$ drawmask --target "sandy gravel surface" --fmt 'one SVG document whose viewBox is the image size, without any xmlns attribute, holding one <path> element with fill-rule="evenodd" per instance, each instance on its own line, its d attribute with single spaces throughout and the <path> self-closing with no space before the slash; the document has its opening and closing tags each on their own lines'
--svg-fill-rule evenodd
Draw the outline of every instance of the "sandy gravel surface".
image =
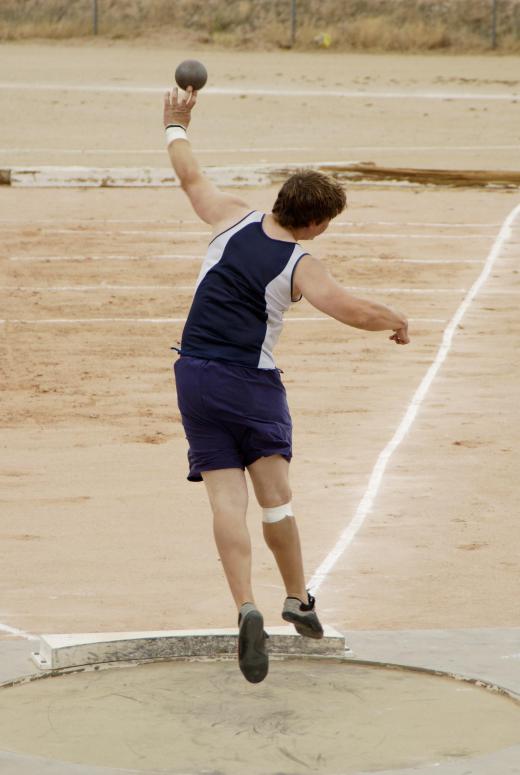
<svg viewBox="0 0 520 775">
<path fill-rule="evenodd" d="M 186 483 L 185 443 L 175 404 L 169 347 L 179 339 L 183 322 L 157 320 L 185 317 L 207 236 L 178 190 L 28 190 L 0 189 L 1 231 L 1 348 L 4 391 L 1 470 L 2 542 L 5 548 L 0 577 L 1 623 L 33 632 L 105 631 L 230 626 L 235 617 L 218 563 L 203 486 Z M 342 629 L 518 626 L 517 548 L 518 544 L 517 437 L 519 234 L 518 225 L 497 261 L 492 277 L 466 316 L 449 355 L 410 432 L 393 459 L 372 512 L 358 536 L 320 589 L 320 607 L 325 621 Z M 412 346 L 397 349 L 381 335 L 358 332 L 332 321 L 292 319 L 319 314 L 305 303 L 294 306 L 278 350 L 295 422 L 294 503 L 301 526 L 309 577 L 331 549 L 358 505 L 378 455 L 391 437 L 440 344 L 443 329 L 480 271 L 503 221 L 518 201 L 513 193 L 410 189 L 352 189 L 349 210 L 312 248 L 341 281 L 367 295 L 403 308 L 411 316 Z M 282 593 L 272 559 L 262 542 L 259 507 L 251 503 L 249 519 L 253 537 L 257 594 L 269 624 L 278 624 Z M 243 191 L 253 207 L 268 207 L 275 190 Z"/>
<path fill-rule="evenodd" d="M 171 346 L 178 342 L 208 234 L 178 189 L 18 189 L 0 188 L 0 346 L 3 395 L 0 476 L 1 525 L 0 624 L 34 633 L 133 630 L 228 626 L 236 620 L 214 548 L 204 489 L 186 482 L 185 443 L 175 404 Z M 203 164 L 368 160 L 382 164 L 483 169 L 518 169 L 520 142 L 518 59 L 505 57 L 414 57 L 179 50 L 174 46 L 95 42 L 87 44 L 3 44 L 0 53 L 0 165 L 166 166 L 161 123 L 161 93 L 178 61 L 191 54 L 207 61 L 211 88 L 237 87 L 238 94 L 203 93 L 190 134 Z M 369 517 L 320 588 L 320 609 L 326 622 L 342 629 L 518 626 L 518 429 L 520 225 L 516 221 L 486 283 L 459 326 L 452 347 L 409 432 L 392 459 Z M 323 319 L 305 302 L 291 310 L 278 351 L 295 423 L 294 502 L 301 527 L 309 578 L 321 564 L 356 511 L 380 452 L 391 438 L 440 345 L 444 329 L 482 269 L 504 221 L 518 202 L 518 192 L 351 186 L 349 210 L 312 247 L 340 280 L 360 294 L 403 308 L 411 318 L 412 346 L 397 349 L 382 335 L 362 333 Z M 282 593 L 272 558 L 262 543 L 259 508 L 250 504 L 257 594 L 269 624 L 278 624 Z M 253 89 L 356 91 L 357 96 L 251 94 Z M 268 209 L 276 193 L 273 188 L 242 191 L 253 208 Z"/>
<path fill-rule="evenodd" d="M 165 166 L 161 116 L 161 92 L 170 85 L 176 64 L 189 55 L 205 61 L 211 76 L 191 131 L 196 146 L 206 164 L 258 162 L 371 161 L 381 165 L 474 169 L 519 169 L 520 150 L 520 78 L 518 57 L 345 55 L 332 52 L 311 53 L 275 52 L 228 52 L 209 48 L 193 51 L 154 41 L 150 44 L 101 41 L 77 44 L 3 44 L 0 50 L 0 110 L 10 119 L 0 125 L 0 166 L 41 164 L 111 166 Z M 251 93 L 255 89 L 308 92 L 277 97 Z M 235 88 L 239 93 L 221 96 L 212 90 Z M 355 92 L 357 96 L 327 96 L 331 92 Z"/>
</svg>

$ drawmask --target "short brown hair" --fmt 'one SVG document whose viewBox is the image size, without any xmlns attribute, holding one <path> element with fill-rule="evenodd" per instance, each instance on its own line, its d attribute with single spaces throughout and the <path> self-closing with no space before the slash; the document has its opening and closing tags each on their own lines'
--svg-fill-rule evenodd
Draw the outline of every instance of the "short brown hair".
<svg viewBox="0 0 520 775">
<path fill-rule="evenodd" d="M 346 193 L 342 185 L 332 177 L 314 170 L 303 170 L 298 171 L 286 180 L 279 192 L 272 211 L 278 223 L 285 228 L 303 228 L 308 226 L 312 223 L 319 223 L 336 217 L 346 207 Z"/>
</svg>

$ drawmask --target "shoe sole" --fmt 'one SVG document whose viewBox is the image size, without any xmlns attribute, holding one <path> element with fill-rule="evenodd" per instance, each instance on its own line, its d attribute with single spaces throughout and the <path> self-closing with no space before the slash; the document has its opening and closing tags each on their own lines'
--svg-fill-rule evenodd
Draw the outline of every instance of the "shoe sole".
<svg viewBox="0 0 520 775">
<path fill-rule="evenodd" d="M 296 615 L 290 612 L 282 612 L 282 618 L 286 621 L 292 623 L 299 634 L 305 637 L 309 637 L 315 639 L 320 639 L 324 637 L 324 632 L 320 624 L 312 621 L 312 620 L 304 622 Z"/>
<path fill-rule="evenodd" d="M 241 623 L 239 631 L 238 648 L 239 667 L 247 681 L 254 683 L 258 683 L 264 680 L 268 672 L 268 656 L 265 645 L 266 635 L 265 637 L 263 618 L 259 611 L 253 610 L 246 614 Z"/>
</svg>

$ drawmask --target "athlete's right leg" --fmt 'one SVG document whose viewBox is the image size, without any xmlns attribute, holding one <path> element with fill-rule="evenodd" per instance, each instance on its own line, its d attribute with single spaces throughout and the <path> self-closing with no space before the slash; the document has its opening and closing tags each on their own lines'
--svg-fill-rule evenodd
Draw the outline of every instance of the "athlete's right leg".
<svg viewBox="0 0 520 775">
<path fill-rule="evenodd" d="M 238 468 L 229 468 L 201 472 L 205 484 L 213 513 L 214 523 L 214 536 L 229 586 L 238 610 L 246 602 L 254 602 L 251 580 L 251 544 L 246 522 L 248 495 L 246 479 L 243 471 Z"/>
<path fill-rule="evenodd" d="M 323 629 L 315 611 L 315 599 L 306 591 L 302 555 L 298 529 L 293 515 L 284 515 L 284 510 L 274 514 L 275 522 L 265 521 L 266 514 L 264 510 L 263 532 L 266 542 L 274 555 L 285 585 L 287 595 L 282 614 L 282 618 L 293 623 L 299 634 L 313 638 L 323 638 Z M 291 497 L 291 490 L 289 484 L 289 462 L 279 454 L 259 458 L 248 467 L 259 505 L 268 511 L 289 504 Z"/>
<path fill-rule="evenodd" d="M 301 548 L 298 530 L 295 518 L 291 516 L 287 516 L 273 523 L 263 522 L 264 539 L 275 557 L 288 596 L 296 597 L 303 601 L 307 599 Z M 291 491 L 289 483 L 289 462 L 279 454 L 259 458 L 248 467 L 258 503 L 264 509 L 286 505 L 291 499 Z"/>
</svg>

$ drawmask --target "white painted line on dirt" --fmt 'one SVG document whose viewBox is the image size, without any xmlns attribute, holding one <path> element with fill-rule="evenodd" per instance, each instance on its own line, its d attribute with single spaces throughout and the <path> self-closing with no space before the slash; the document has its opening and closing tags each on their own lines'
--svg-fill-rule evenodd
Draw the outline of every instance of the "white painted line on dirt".
<svg viewBox="0 0 520 775">
<path fill-rule="evenodd" d="M 389 293 L 418 294 L 441 293 L 463 293 L 467 292 L 467 288 L 390 288 L 374 286 L 359 287 L 357 286 L 344 286 L 350 290 L 374 293 L 376 292 Z M 493 289 L 486 289 L 482 290 L 481 295 L 512 295 L 520 293 L 520 287 L 516 288 Z"/>
<path fill-rule="evenodd" d="M 374 262 L 385 265 L 390 266 L 393 264 L 440 265 L 467 264 L 480 264 L 483 262 L 479 259 L 412 259 L 380 257 L 346 257 L 349 263 L 356 262 Z"/>
<path fill-rule="evenodd" d="M 368 222 L 358 221 L 344 221 L 334 222 L 335 227 L 355 228 L 376 226 L 411 227 L 409 226 L 432 228 L 482 228 L 491 229 L 501 225 L 498 223 L 488 223 L 473 224 L 459 223 L 413 222 L 373 221 Z M 171 226 L 177 224 L 181 226 L 189 224 L 200 224 L 200 220 L 176 220 L 172 219 L 167 221 L 142 221 L 142 223 L 155 224 L 162 226 L 168 225 Z M 65 229 L 63 228 L 42 229 L 46 233 L 67 233 L 71 232 L 75 233 L 83 231 L 85 229 L 70 227 Z M 95 228 L 95 231 L 111 233 L 127 233 L 115 229 Z M 103 220 L 104 223 L 139 223 L 139 221 L 113 221 Z M 163 230 L 159 228 L 156 233 L 163 233 Z M 374 232 L 374 236 L 378 236 L 379 232 Z"/>
<path fill-rule="evenodd" d="M 0 323 L 5 324 L 43 325 L 80 324 L 117 323 L 132 323 L 157 324 L 178 323 L 186 321 L 186 317 L 182 317 L 176 318 L 172 317 L 168 318 L 129 318 L 123 317 L 119 318 L 113 317 L 87 318 L 81 318 L 76 318 L 23 319 L 6 319 L 0 320 Z"/>
<path fill-rule="evenodd" d="M 152 235 L 177 237 L 192 236 L 204 236 L 209 237 L 212 230 L 183 230 L 139 229 L 130 230 L 112 229 L 96 229 L 96 233 L 112 234 L 117 235 L 121 234 L 126 235 Z M 43 230 L 47 233 L 50 232 L 58 234 L 75 233 L 79 236 L 88 236 L 89 232 L 84 230 L 64 229 L 54 229 L 52 230 Z"/>
<path fill-rule="evenodd" d="M 473 234 L 441 234 L 437 233 L 409 234 L 405 232 L 393 232 L 389 233 L 383 232 L 348 232 L 331 232 L 320 235 L 319 240 L 341 240 L 360 239 L 377 241 L 381 239 L 408 239 L 446 241 L 453 240 L 476 240 L 491 239 L 493 235 Z M 209 237 L 211 233 L 206 231 L 159 230 L 155 229 L 139 230 L 108 230 L 96 229 L 97 234 L 102 233 L 113 235 L 129 235 L 133 236 L 140 235 L 160 237 L 171 237 L 175 239 L 189 238 L 202 236 Z M 89 236 L 89 231 L 83 230 L 55 229 L 52 233 L 63 234 L 74 233 L 78 236 Z"/>
<path fill-rule="evenodd" d="M 322 99 L 329 97 L 340 97 L 366 99 L 414 99 L 437 100 L 512 101 L 520 98 L 520 93 L 432 91 L 369 91 L 342 89 L 329 90 L 319 89 L 277 89 L 262 87 L 207 87 L 204 91 L 205 95 L 222 96 L 258 95 L 276 97 L 318 97 Z M 5 82 L 0 82 L 0 89 L 13 90 L 30 90 L 88 92 L 95 92 L 149 94 L 164 93 L 166 86 L 130 86 L 106 84 L 83 84 L 16 82 Z"/>
<path fill-rule="evenodd" d="M 325 233 L 318 238 L 321 239 L 368 239 L 391 238 L 414 239 L 430 239 L 438 241 L 453 240 L 464 240 L 473 239 L 482 240 L 487 238 L 491 239 L 492 235 L 473 234 L 473 233 L 462 235 L 460 234 L 454 235 L 424 233 L 425 234 L 410 234 L 405 232 L 399 233 L 392 232 L 388 233 L 382 232 L 378 233 L 356 232 L 332 232 Z"/>
<path fill-rule="evenodd" d="M 441 145 L 405 146 L 354 145 L 348 146 L 338 146 L 337 151 L 380 151 L 385 152 L 400 151 L 418 151 L 435 150 L 444 151 L 507 150 L 513 150 L 520 149 L 520 143 L 510 145 L 474 145 L 452 146 Z M 86 148 L 70 149 L 48 148 L 0 148 L 0 153 L 18 154 L 45 153 L 55 153 L 61 156 L 66 154 L 97 155 L 164 155 L 164 150 L 159 147 L 151 149 L 124 149 L 118 148 L 108 149 Z M 212 153 L 259 153 L 314 152 L 324 150 L 319 146 L 294 147 L 274 146 L 267 147 L 255 146 L 232 148 L 227 147 L 203 148 L 197 148 L 197 154 Z"/>
<path fill-rule="evenodd" d="M 346 284 L 345 288 L 349 290 L 355 291 L 375 293 L 375 292 L 388 293 L 419 294 L 424 294 L 437 293 L 441 294 L 464 293 L 468 290 L 465 288 L 425 288 L 393 287 L 365 286 L 347 286 Z"/>
<path fill-rule="evenodd" d="M 500 295 L 505 295 L 503 296 L 519 294 L 520 292 L 520 286 L 515 288 L 506 288 L 484 289 L 481 295 L 485 296 Z"/>
<path fill-rule="evenodd" d="M 109 149 L 85 148 L 71 149 L 49 148 L 1 148 L 0 153 L 19 154 L 44 153 L 55 153 L 61 156 L 65 154 L 113 155 L 124 155 L 128 154 L 133 156 L 137 154 L 146 155 L 154 154 L 164 156 L 165 150 L 159 146 L 153 149 L 123 149 L 119 148 Z M 231 154 L 240 153 L 258 152 L 267 153 L 278 152 L 282 153 L 299 151 L 304 152 L 318 150 L 318 147 L 313 148 L 309 147 L 282 147 L 278 146 L 264 147 L 260 147 L 216 148 L 198 148 L 196 153 L 227 153 Z M 518 146 L 497 146 L 497 148 L 515 148 Z M 493 148 L 493 146 L 483 146 L 486 148 Z M 439 148 L 446 149 L 440 145 Z"/>
<path fill-rule="evenodd" d="M 96 231 L 101 230 L 94 226 L 98 223 L 107 224 L 136 224 L 161 225 L 171 226 L 177 224 L 181 225 L 188 224 L 201 224 L 200 219 L 181 218 L 157 219 L 159 220 L 148 219 L 122 218 L 118 219 L 102 218 L 98 219 L 94 218 L 83 219 L 79 218 L 58 218 L 37 219 L 31 220 L 6 219 L 0 218 L 0 224 L 10 224 L 17 228 L 22 227 L 33 228 L 35 224 L 72 223 L 77 224 L 77 227 L 70 227 L 66 230 L 60 229 L 63 233 L 67 231 L 74 232 L 81 231 L 80 225 L 92 226 Z M 408 227 L 413 226 L 456 228 L 493 228 L 502 225 L 498 222 L 465 223 L 451 222 L 426 222 L 378 221 L 334 221 L 334 227 L 358 227 L 380 225 L 397 227 L 402 226 Z M 42 230 L 48 233 L 54 233 L 55 229 L 51 228 Z"/>
<path fill-rule="evenodd" d="M 10 224 L 18 228 L 19 227 L 33 228 L 35 224 L 72 223 L 79 225 L 93 226 L 98 223 L 131 224 L 150 224 L 154 225 L 191 224 L 199 224 L 202 222 L 198 219 L 175 219 L 177 218 L 155 220 L 151 219 L 145 219 L 129 218 L 125 219 L 95 218 L 82 219 L 80 218 L 66 218 L 59 217 L 55 218 L 35 219 L 30 221 L 15 219 L 0 219 L 0 223 L 6 224 Z M 69 231 L 77 231 L 77 228 L 70 227 Z M 54 229 L 44 229 L 44 231 L 54 232 Z"/>
<path fill-rule="evenodd" d="M 114 228 L 91 226 L 84 226 L 61 228 L 43 228 L 38 230 L 39 234 L 73 234 L 79 236 L 88 236 L 92 234 L 112 235 L 127 234 L 154 234 L 158 235 L 199 234 L 205 234 L 210 235 L 210 231 L 203 231 L 183 230 L 184 226 L 196 223 L 200 224 L 200 221 L 181 221 L 179 222 L 173 221 L 159 223 L 156 228 L 143 230 L 125 230 Z M 171 228 L 168 229 L 160 228 L 167 225 Z M 177 225 L 179 226 L 174 230 L 170 227 Z"/>
<path fill-rule="evenodd" d="M 141 167 L 108 167 L 44 165 L 33 165 L 27 168 L 12 166 L 10 170 L 10 187 L 51 188 L 105 188 L 120 187 L 141 188 L 158 187 L 179 188 L 179 182 L 171 168 Z M 259 164 L 243 165 L 206 166 L 205 171 L 206 176 L 218 185 L 242 188 L 249 187 L 268 186 L 272 184 L 272 176 L 279 164 Z M 284 168 L 297 168 L 302 165 L 286 162 Z M 320 162 L 321 166 L 328 163 Z"/>
<path fill-rule="evenodd" d="M 335 239 L 340 238 L 344 239 L 359 238 L 368 239 L 391 238 L 451 240 L 483 239 L 489 236 L 490 240 L 492 235 L 484 235 L 471 233 L 463 235 L 459 234 L 455 235 L 431 234 L 414 234 L 394 232 L 389 233 L 385 232 L 328 232 L 321 235 L 321 239 Z M 116 235 L 147 235 L 171 237 L 177 238 L 179 237 L 204 236 L 209 237 L 211 233 L 209 230 L 192 230 L 188 231 L 176 230 L 144 229 L 109 229 L 105 230 L 101 229 L 96 229 L 97 233 L 101 232 Z M 87 236 L 88 232 L 68 229 L 53 229 L 52 232 L 57 234 L 73 232 Z"/>
<path fill-rule="evenodd" d="M 414 226 L 453 228 L 492 228 L 502 225 L 498 222 L 479 223 L 439 222 L 424 222 L 380 221 L 334 221 L 334 226 L 342 226 L 349 227 L 378 225 L 391 226 L 403 226 L 407 227 Z"/>
<path fill-rule="evenodd" d="M 195 285 L 158 284 L 152 285 L 126 285 L 104 284 L 96 284 L 94 285 L 51 286 L 0 286 L 0 291 L 5 291 L 10 293 L 19 291 L 24 292 L 97 292 L 105 290 L 112 291 L 136 291 L 138 292 L 156 290 L 183 290 L 194 291 Z"/>
<path fill-rule="evenodd" d="M 0 623 L 0 632 L 3 632 L 9 635 L 15 636 L 23 638 L 30 640 L 38 640 L 38 637 L 17 628 L 11 627 L 7 625 Z"/>
<path fill-rule="evenodd" d="M 117 291 L 136 291 L 138 292 L 156 290 L 193 290 L 194 286 L 168 285 L 131 285 L 127 286 L 123 285 L 102 285 L 50 286 L 0 286 L 0 291 L 9 293 L 18 292 L 44 293 L 47 292 L 57 293 L 82 292 Z"/>
<path fill-rule="evenodd" d="M 9 261 L 21 262 L 84 261 L 123 261 L 176 260 L 189 260 L 202 261 L 202 254 L 166 254 L 162 255 L 141 256 L 129 255 L 86 255 L 76 256 L 72 255 L 62 256 L 22 256 L 16 255 L 7 257 Z M 469 264 L 481 263 L 480 259 L 413 259 L 366 257 L 344 257 L 347 262 L 372 262 L 389 265 L 396 264 L 432 264 L 436 265 Z"/>
<path fill-rule="evenodd" d="M 352 519 L 340 536 L 336 544 L 315 571 L 309 583 L 311 590 L 316 591 L 324 582 L 360 529 L 371 510 L 381 484 L 388 462 L 407 434 L 417 415 L 420 407 L 450 350 L 455 333 L 467 310 L 480 291 L 490 274 L 503 246 L 510 237 L 513 223 L 520 214 L 520 203 L 509 214 L 503 223 L 501 228 L 486 259 L 481 273 L 468 292 L 444 331 L 442 341 L 435 358 L 413 396 L 404 415 L 393 436 L 381 452 L 371 473 L 367 488 Z"/>
<path fill-rule="evenodd" d="M 194 290 L 195 285 L 156 284 L 151 285 L 100 285 L 53 286 L 0 286 L 0 290 L 11 292 L 16 291 L 39 292 L 51 291 L 56 292 L 115 290 L 143 292 L 141 291 L 180 290 Z M 466 288 L 396 288 L 373 286 L 353 286 L 345 285 L 344 287 L 348 290 L 374 293 L 378 292 L 385 293 L 421 294 L 440 293 L 466 293 Z"/>
<path fill-rule="evenodd" d="M 189 260 L 202 261 L 202 255 L 186 254 L 165 254 L 163 255 L 140 256 L 128 255 L 111 255 L 105 256 L 101 255 L 63 256 L 9 256 L 9 261 L 18 261 L 35 262 L 40 261 L 44 262 L 57 261 L 130 261 L 135 261 L 139 260 L 143 261 L 154 260 Z"/>
<path fill-rule="evenodd" d="M 307 317 L 301 316 L 291 316 L 293 315 L 284 318 L 284 322 L 315 321 L 320 321 L 339 322 L 334 318 L 329 317 L 331 316 L 311 316 Z M 445 323 L 447 319 L 433 318 L 409 318 L 409 322 L 414 323 Z"/>
<path fill-rule="evenodd" d="M 404 146 L 381 146 L 377 145 L 367 146 L 356 145 L 339 147 L 338 150 L 344 151 L 355 150 L 369 150 L 386 152 L 399 151 L 433 151 L 437 150 L 442 151 L 464 151 L 487 150 L 511 150 L 520 149 L 520 145 L 516 144 L 508 144 L 504 145 L 462 145 L 458 146 L 434 145 L 423 145 L 414 146 L 410 145 Z M 306 150 L 316 150 L 315 148 L 305 149 Z"/>
<path fill-rule="evenodd" d="M 172 323 L 182 323 L 186 321 L 186 317 L 159 318 L 150 318 L 104 317 L 102 318 L 77 318 L 33 319 L 1 319 L 0 324 L 4 325 L 11 324 L 36 325 L 84 324 L 113 323 L 163 324 Z M 285 317 L 284 322 L 305 322 L 312 321 L 316 322 L 331 321 L 337 322 L 335 319 L 327 316 L 291 316 Z M 428 318 L 409 318 L 410 322 L 427 323 L 445 323 L 446 319 Z"/>
</svg>

